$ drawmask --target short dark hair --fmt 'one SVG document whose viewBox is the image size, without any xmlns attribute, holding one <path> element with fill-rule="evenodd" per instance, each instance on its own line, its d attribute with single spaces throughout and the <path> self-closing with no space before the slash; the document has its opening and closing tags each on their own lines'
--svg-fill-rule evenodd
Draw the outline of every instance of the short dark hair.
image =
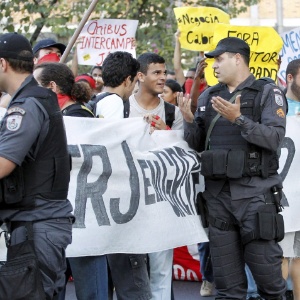
<svg viewBox="0 0 300 300">
<path fill-rule="evenodd" d="M 138 71 L 140 66 L 138 62 L 129 52 L 121 51 L 115 51 L 117 52 L 110 53 L 105 59 L 102 65 L 102 78 L 105 86 L 113 87 L 117 87 L 121 85 L 128 76 L 130 76 L 130 80 L 133 81 Z"/>
<path fill-rule="evenodd" d="M 163 64 L 165 63 L 165 59 L 159 55 L 155 53 L 154 53 L 149 52 L 141 54 L 138 58 L 138 62 L 140 63 L 140 67 L 139 71 L 143 73 L 144 74 L 146 74 L 148 69 L 149 65 L 153 63 L 156 64 Z"/>
<path fill-rule="evenodd" d="M 75 77 L 71 69 L 66 65 L 62 63 L 50 62 L 44 62 L 46 63 L 39 64 L 35 66 L 35 70 L 38 69 L 42 69 L 38 79 L 43 87 L 47 87 L 53 80 L 59 88 L 61 92 L 61 94 L 69 96 L 74 100 L 78 102 L 86 102 L 90 99 L 91 93 L 91 89 L 88 84 L 81 82 L 75 82 Z"/>
<path fill-rule="evenodd" d="M 172 91 L 173 92 L 182 92 L 182 88 L 179 83 L 175 80 L 171 79 L 167 79 L 165 83 L 165 85 L 169 87 Z"/>
<path fill-rule="evenodd" d="M 28 61 L 16 59 L 10 58 L 4 58 L 10 65 L 11 68 L 15 71 L 21 73 L 31 73 L 33 72 L 34 64 L 33 59 L 32 61 Z"/>
<path fill-rule="evenodd" d="M 291 74 L 294 78 L 297 75 L 300 67 L 300 59 L 295 59 L 288 63 L 286 70 L 286 80 L 287 82 L 287 78 L 288 74 Z"/>
<path fill-rule="evenodd" d="M 240 55 L 244 61 L 244 62 L 248 67 L 250 62 L 250 57 L 247 56 L 239 53 L 229 52 L 228 53 L 230 57 L 232 57 L 237 54 L 241 54 Z"/>
</svg>

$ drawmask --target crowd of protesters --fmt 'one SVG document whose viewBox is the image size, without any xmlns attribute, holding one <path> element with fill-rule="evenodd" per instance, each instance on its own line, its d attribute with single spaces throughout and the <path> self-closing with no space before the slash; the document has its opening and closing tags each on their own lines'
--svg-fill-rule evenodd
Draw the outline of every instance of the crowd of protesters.
<svg viewBox="0 0 300 300">
<path fill-rule="evenodd" d="M 289 115 L 297 115 L 300 101 L 299 60 L 292 61 L 287 68 L 287 88 L 284 92 L 272 81 L 260 82 L 264 94 L 252 93 L 252 111 L 263 97 L 266 105 L 257 115 L 241 107 L 256 81 L 249 69 L 250 47 L 240 39 L 228 38 L 221 40 L 214 51 L 205 54 L 200 52 L 196 66 L 184 73 L 181 63 L 180 31 L 175 36 L 174 71 L 167 70 L 165 59 L 156 53 L 143 53 L 136 59 L 126 52 L 117 51 L 108 55 L 101 66 L 93 66 L 88 74 L 74 74 L 70 68 L 59 61 L 67 46 L 50 39 L 39 40 L 32 48 L 26 38 L 18 34 L 5 34 L 0 37 L 0 53 L 1 71 L 0 75 L 1 107 L 7 109 L 2 122 L 6 128 L 0 130 L 0 179 L 8 177 L 21 167 L 31 176 L 34 172 L 43 178 L 52 177 L 53 173 L 47 175 L 36 169 L 40 166 L 34 163 L 27 169 L 28 161 L 43 161 L 43 155 L 51 157 L 45 147 L 54 151 L 54 160 L 65 153 L 61 150 L 53 148 L 55 134 L 60 137 L 66 152 L 66 143 L 61 120 L 49 125 L 49 117 L 61 110 L 61 116 L 119 119 L 129 117 L 144 117 L 149 124 L 151 133 L 155 130 L 183 130 L 185 138 L 191 148 L 203 153 L 202 162 L 206 159 L 216 159 L 221 169 L 225 149 L 227 156 L 233 147 L 237 155 L 232 158 L 232 169 L 241 172 L 240 177 L 218 176 L 222 170 L 207 170 L 204 174 L 206 187 L 203 196 L 208 206 L 209 242 L 198 245 L 202 278 L 200 296 L 211 296 L 217 291 L 217 299 L 291 299 L 300 299 L 299 260 L 300 239 L 297 231 L 284 237 L 273 234 L 274 228 L 268 228 L 264 235 L 255 228 L 259 221 L 265 229 L 271 224 L 257 218 L 257 211 L 278 221 L 276 207 L 271 191 L 274 187 L 281 191 L 282 182 L 277 172 L 278 166 L 276 152 L 285 134 L 287 102 Z M 97 300 L 112 299 L 114 289 L 119 300 L 145 299 L 162 300 L 173 299 L 172 280 L 173 249 L 153 253 L 137 254 L 122 253 L 70 258 L 60 266 L 47 262 L 43 256 L 43 246 L 37 247 L 43 236 L 36 237 L 40 229 L 45 233 L 54 230 L 55 236 L 59 236 L 60 225 L 53 225 L 53 220 L 59 220 L 64 231 L 63 255 L 58 258 L 65 260 L 64 252 L 70 241 L 70 227 L 74 219 L 65 191 L 66 186 L 61 183 L 55 192 L 44 192 L 37 188 L 37 183 L 47 191 L 47 183 L 34 179 L 26 191 L 19 207 L 11 204 L 1 207 L 0 218 L 6 224 L 14 245 L 24 241 L 28 222 L 33 222 L 33 231 L 35 238 L 35 251 L 38 259 L 43 265 L 41 279 L 47 299 L 65 299 L 65 286 L 71 275 L 74 279 L 77 300 Z M 241 148 L 249 154 L 259 153 L 268 163 L 267 175 L 248 169 L 238 170 L 233 166 L 245 160 L 237 161 Z M 213 67 L 219 83 L 209 88 L 205 79 L 206 57 L 215 59 Z M 25 200 L 31 190 L 37 209 L 32 210 Z M 64 174 L 69 172 L 69 162 L 57 162 Z M 30 115 L 37 127 L 29 136 L 26 130 L 30 125 Z M 7 149 L 13 147 L 20 148 L 19 144 L 25 143 L 23 149 L 12 154 Z M 61 209 L 59 213 L 44 199 L 51 199 Z M 45 104 L 40 97 L 48 97 L 54 105 Z M 30 97 L 36 98 L 33 105 L 27 104 Z M 55 279 L 49 275 L 48 269 L 56 274 Z M 54 134 L 43 138 L 45 131 Z M 26 143 L 18 136 L 23 133 Z M 256 160 L 258 168 L 264 163 Z M 268 211 L 266 204 L 274 204 Z M 58 259 L 54 249 L 51 255 Z M 171 112 L 172 118 L 168 119 L 167 112 Z M 277 242 L 281 239 L 282 250 Z M 268 149 L 268 155 L 261 149 Z M 137 273 L 139 284 L 135 283 Z M 48 167 L 47 161 L 41 163 Z"/>
</svg>

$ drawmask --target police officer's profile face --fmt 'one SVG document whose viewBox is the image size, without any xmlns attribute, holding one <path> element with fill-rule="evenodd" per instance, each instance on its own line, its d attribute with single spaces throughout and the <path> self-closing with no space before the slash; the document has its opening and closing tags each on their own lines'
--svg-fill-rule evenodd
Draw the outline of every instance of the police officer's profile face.
<svg viewBox="0 0 300 300">
<path fill-rule="evenodd" d="M 214 63 L 212 67 L 214 70 L 214 74 L 220 83 L 224 83 L 226 84 L 231 82 L 236 76 L 240 76 L 237 73 L 237 62 L 236 55 L 238 54 L 226 52 L 218 56 L 214 57 Z"/>
</svg>

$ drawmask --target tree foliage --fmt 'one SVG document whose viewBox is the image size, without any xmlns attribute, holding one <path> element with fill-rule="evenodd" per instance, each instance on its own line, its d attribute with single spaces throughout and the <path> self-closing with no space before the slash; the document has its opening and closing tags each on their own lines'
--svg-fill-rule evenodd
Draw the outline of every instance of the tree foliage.
<svg viewBox="0 0 300 300">
<path fill-rule="evenodd" d="M 246 11 L 247 7 L 256 3 L 260 0 L 217 0 L 213 1 L 201 0 L 191 0 L 181 1 L 169 0 L 165 1 L 157 0 L 131 0 L 115 1 L 99 0 L 95 9 L 90 19 L 107 18 L 132 19 L 139 20 L 139 24 L 136 37 L 137 41 L 137 53 L 141 53 L 147 51 L 154 51 L 166 58 L 168 66 L 172 65 L 172 59 L 174 48 L 174 33 L 176 32 L 177 26 L 173 9 L 180 2 L 192 6 L 211 6 L 219 8 L 230 14 L 231 17 L 235 17 L 241 12 Z M 66 42 L 72 35 L 76 26 L 80 21 L 84 13 L 90 5 L 90 0 L 22 0 L 2 0 L 0 4 L 0 24 L 4 31 L 15 31 L 26 33 L 33 45 L 43 31 L 50 31 Z M 197 55 L 191 51 L 184 51 L 187 58 Z"/>
</svg>

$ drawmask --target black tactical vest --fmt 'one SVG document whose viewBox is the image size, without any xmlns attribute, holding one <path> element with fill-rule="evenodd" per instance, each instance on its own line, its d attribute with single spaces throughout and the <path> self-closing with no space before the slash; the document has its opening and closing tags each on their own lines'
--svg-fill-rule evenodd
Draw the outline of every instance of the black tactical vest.
<svg viewBox="0 0 300 300">
<path fill-rule="evenodd" d="M 219 149 L 226 150 L 241 150 L 245 151 L 245 162 L 243 176 L 258 176 L 267 177 L 271 174 L 275 174 L 279 166 L 279 159 L 277 153 L 269 150 L 263 149 L 253 144 L 249 143 L 241 136 L 241 132 L 239 127 L 234 125 L 229 121 L 222 117 L 220 117 L 215 124 L 210 136 L 209 143 L 209 150 L 215 150 Z M 265 79 L 260 79 L 255 81 L 251 86 L 243 89 L 241 96 L 241 106 L 240 108 L 241 114 L 254 121 L 260 123 L 261 119 L 261 113 L 262 109 L 261 104 L 261 98 L 264 86 L 271 81 Z M 222 84 L 218 84 L 212 88 L 208 96 L 209 100 L 214 96 L 218 96 L 225 98 L 228 94 L 226 86 Z M 205 127 L 207 131 L 212 120 L 216 115 L 216 111 L 212 108 L 212 104 L 208 100 L 205 113 Z"/>
<path fill-rule="evenodd" d="M 38 101 L 46 110 L 49 117 L 49 128 L 47 134 L 35 155 L 34 159 L 26 156 L 21 166 L 17 166 L 15 170 L 8 176 L 1 180 L 0 209 L 30 209 L 34 207 L 34 200 L 36 197 L 51 200 L 64 200 L 67 198 L 70 176 L 71 162 L 67 147 L 67 143 L 62 114 L 58 105 L 56 94 L 49 90 L 35 85 L 29 84 L 14 99 L 29 98 L 36 98 L 28 101 Z"/>
</svg>

